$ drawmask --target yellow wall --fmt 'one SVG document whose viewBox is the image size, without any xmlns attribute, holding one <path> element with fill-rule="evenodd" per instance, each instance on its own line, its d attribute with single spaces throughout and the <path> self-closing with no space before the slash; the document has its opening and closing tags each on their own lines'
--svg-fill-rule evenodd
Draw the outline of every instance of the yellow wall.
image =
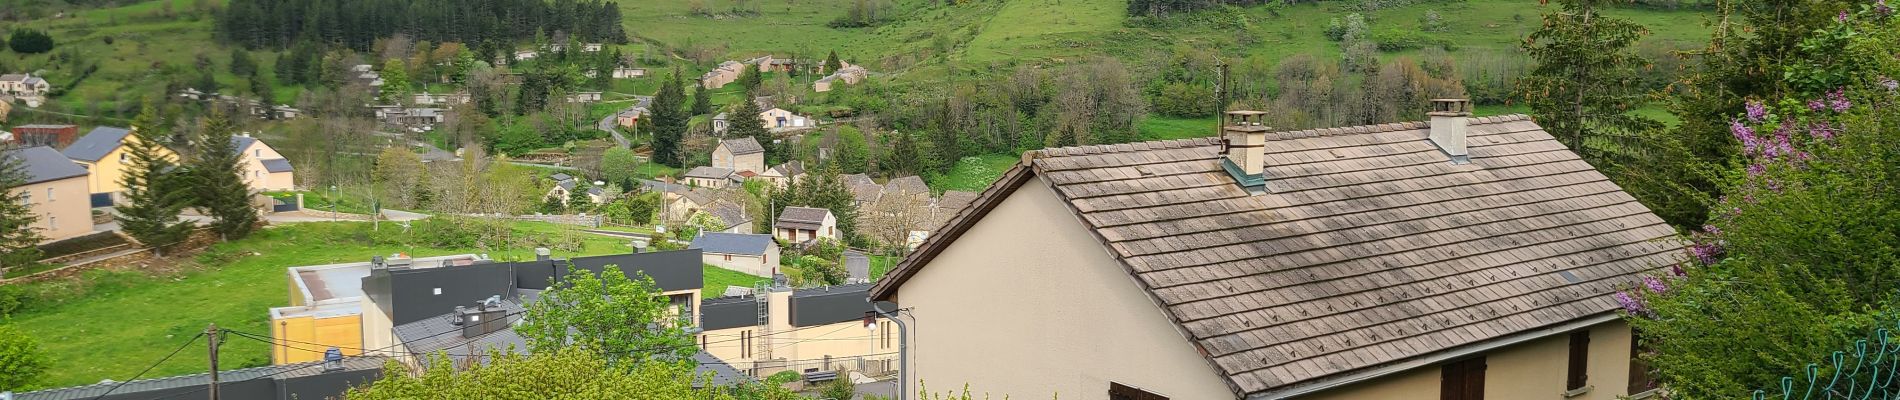
<svg viewBox="0 0 1900 400">
<path fill-rule="evenodd" d="M 29 196 L 31 211 L 40 217 L 31 225 L 47 242 L 79 236 L 93 232 L 93 226 L 90 213 L 91 208 L 86 177 L 74 177 L 23 186 L 19 189 Z"/>
<path fill-rule="evenodd" d="M 1588 362 L 1587 392 L 1568 398 L 1564 397 L 1568 367 L 1568 333 L 1562 333 L 1485 353 L 1485 399 L 1538 400 L 1612 400 L 1626 395 L 1629 369 L 1630 329 L 1619 320 L 1587 328 L 1591 331 Z M 1374 380 L 1320 392 L 1302 398 L 1320 400 L 1378 400 L 1433 399 L 1439 397 L 1439 383 L 1442 376 L 1441 365 L 1430 365 Z"/>
<path fill-rule="evenodd" d="M 330 347 L 336 347 L 346 356 L 359 355 L 363 347 L 361 316 L 354 314 L 323 318 L 309 316 L 287 317 L 276 319 L 271 322 L 272 337 L 287 343 L 287 346 L 273 346 L 272 351 L 273 364 L 280 365 L 322 360 L 324 350 Z"/>
<path fill-rule="evenodd" d="M 75 161 L 89 170 L 88 186 L 90 193 L 116 193 L 124 190 L 120 182 L 128 167 L 125 162 L 121 162 L 121 157 L 125 157 L 127 149 L 126 145 L 121 145 L 96 162 Z M 176 160 L 177 156 L 169 150 L 161 147 L 159 151 L 165 157 Z M 122 143 L 127 144 L 134 143 L 138 140 L 136 136 L 127 135 Z"/>
<path fill-rule="evenodd" d="M 1178 400 L 1232 399 L 1236 397 L 1211 364 L 1197 352 L 1162 312 L 1043 182 L 1031 181 L 1011 195 L 898 290 L 896 302 L 912 310 L 912 382 L 921 379 L 933 393 L 961 389 L 966 382 L 979 398 L 986 392 L 990 398 L 1045 399 L 1057 394 L 1064 399 L 1103 399 L 1112 381 Z M 1008 295 L 971 295 L 973 288 Z"/>
</svg>

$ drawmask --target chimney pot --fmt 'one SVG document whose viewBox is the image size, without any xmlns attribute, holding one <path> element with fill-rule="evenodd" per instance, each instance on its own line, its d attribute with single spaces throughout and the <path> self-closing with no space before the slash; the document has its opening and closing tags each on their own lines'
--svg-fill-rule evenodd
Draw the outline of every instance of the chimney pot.
<svg viewBox="0 0 1900 400">
<path fill-rule="evenodd" d="M 1464 164 L 1469 162 L 1467 143 L 1468 119 L 1471 115 L 1472 107 L 1469 99 L 1435 99 L 1431 101 L 1429 140 L 1450 157 L 1453 164 Z"/>
<path fill-rule="evenodd" d="M 1224 154 L 1224 168 L 1236 179 L 1237 183 L 1251 191 L 1264 191 L 1264 149 L 1266 141 L 1266 134 L 1271 128 L 1264 126 L 1261 120 L 1265 113 L 1258 111 L 1239 110 L 1226 112 L 1226 116 L 1232 124 L 1223 129 Z"/>
</svg>

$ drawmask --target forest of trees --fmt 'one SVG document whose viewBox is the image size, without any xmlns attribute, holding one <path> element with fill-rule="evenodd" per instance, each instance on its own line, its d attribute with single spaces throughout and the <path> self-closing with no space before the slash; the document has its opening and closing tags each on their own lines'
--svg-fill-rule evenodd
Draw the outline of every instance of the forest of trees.
<svg viewBox="0 0 1900 400">
<path fill-rule="evenodd" d="M 233 0 L 217 17 L 216 26 L 219 34 L 227 40 L 254 48 L 286 48 L 301 40 L 338 44 L 365 52 L 379 39 L 401 33 L 422 41 L 468 43 L 487 59 L 509 49 L 512 43 L 525 41 L 540 35 L 564 32 L 584 42 L 627 43 L 628 37 L 622 25 L 619 7 L 614 1 L 583 0 L 291 0 Z"/>
</svg>

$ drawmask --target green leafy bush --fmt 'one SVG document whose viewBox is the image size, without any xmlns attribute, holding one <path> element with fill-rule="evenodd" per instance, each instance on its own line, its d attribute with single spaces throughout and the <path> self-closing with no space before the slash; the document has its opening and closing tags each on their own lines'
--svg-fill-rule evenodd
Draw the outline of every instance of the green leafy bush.
<svg viewBox="0 0 1900 400">
<path fill-rule="evenodd" d="M 10 391 L 27 386 L 44 374 L 50 365 L 46 357 L 39 349 L 37 341 L 9 325 L 0 325 L 0 391 Z"/>
<path fill-rule="evenodd" d="M 1387 52 L 1394 52 L 1420 49 L 1430 46 L 1444 47 L 1453 46 L 1449 40 L 1431 37 L 1415 31 L 1395 30 L 1385 30 L 1373 34 L 1371 39 L 1377 44 L 1378 51 Z"/>
</svg>

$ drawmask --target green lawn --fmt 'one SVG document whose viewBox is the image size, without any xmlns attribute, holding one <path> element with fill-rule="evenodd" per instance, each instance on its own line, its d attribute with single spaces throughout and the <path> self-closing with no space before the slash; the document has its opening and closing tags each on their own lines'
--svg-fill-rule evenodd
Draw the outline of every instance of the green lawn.
<svg viewBox="0 0 1900 400">
<path fill-rule="evenodd" d="M 85 284 L 57 281 L 19 285 L 19 289 L 43 298 L 6 321 L 37 339 L 52 362 L 49 374 L 26 390 L 96 383 L 103 379 L 124 380 L 171 351 L 211 323 L 234 330 L 267 334 L 267 308 L 284 306 L 288 300 L 284 267 L 368 260 L 369 256 L 405 252 L 417 257 L 484 252 L 499 260 L 532 258 L 531 248 L 495 250 L 437 248 L 368 243 L 368 222 L 286 224 L 268 229 L 243 240 L 219 244 L 197 258 L 206 266 L 181 273 L 159 273 L 90 271 L 83 276 Z M 267 345 L 256 341 L 233 339 L 222 346 L 221 367 L 232 369 L 269 364 Z M 154 369 L 147 378 L 202 372 L 206 362 L 202 341 Z M 583 247 L 579 252 L 556 253 L 562 257 L 628 252 L 624 240 L 594 235 L 582 235 Z M 706 293 L 722 293 L 726 285 L 751 285 L 742 275 L 708 267 Z M 559 227 L 541 223 L 515 223 L 516 233 L 545 239 L 558 237 Z"/>
<path fill-rule="evenodd" d="M 722 296 L 728 286 L 752 287 L 759 282 L 768 281 L 769 279 L 725 269 L 708 264 L 703 266 L 705 285 L 702 291 L 703 298 L 714 298 Z"/>
<path fill-rule="evenodd" d="M 1138 123 L 1137 127 L 1144 140 L 1161 140 L 1180 139 L 1215 136 L 1214 128 L 1217 123 L 1215 118 L 1179 118 L 1155 116 L 1151 116 Z"/>
<path fill-rule="evenodd" d="M 947 190 L 972 191 L 982 191 L 998 178 L 1001 174 L 1020 161 L 1020 156 L 1008 154 L 987 154 L 974 157 L 980 162 L 973 163 L 960 162 L 947 173 L 942 175 L 931 175 L 927 177 L 928 184 L 932 189 L 940 192 Z"/>
<path fill-rule="evenodd" d="M 874 282 L 881 279 L 884 276 L 900 262 L 902 261 L 902 257 L 897 257 L 881 255 L 870 256 L 871 261 L 870 272 L 872 281 Z"/>
</svg>

